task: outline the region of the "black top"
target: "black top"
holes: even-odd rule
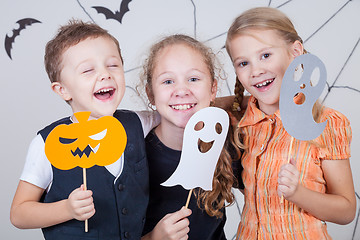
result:
[[[150,232],[155,226],[165,215],[179,210],[185,205],[189,191],[180,186],[166,187],[160,185],[170,177],[177,167],[180,161],[181,151],[174,150],[167,147],[160,141],[152,130],[147,136],[145,142],[149,168],[150,197],[143,234]],[[205,211],[200,209],[197,205],[196,198],[192,194],[188,208],[192,210],[192,214],[188,218],[190,222],[190,231],[188,235],[190,240],[213,240],[226,239],[223,229],[226,218],[224,208],[223,211],[224,215],[223,218],[210,217]]]

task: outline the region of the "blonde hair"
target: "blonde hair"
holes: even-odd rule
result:
[[[212,81],[216,81],[220,78],[223,71],[219,64],[215,55],[211,49],[199,41],[189,36],[180,34],[174,34],[166,37],[152,46],[149,54],[143,65],[143,70],[140,77],[142,84],[137,87],[138,93],[141,86],[147,89],[147,92],[150,103],[152,102],[154,97],[152,87],[153,74],[156,64],[158,56],[163,49],[170,46],[181,44],[187,46],[201,54],[210,74]],[[224,205],[226,200],[230,205],[234,200],[234,196],[231,190],[232,187],[236,181],[232,171],[232,159],[226,148],[231,145],[234,146],[229,139],[227,139],[221,154],[214,174],[212,186],[214,190],[210,191],[204,191],[200,189],[194,193],[197,198],[197,203],[199,207],[203,209],[211,216],[222,217]],[[198,147],[203,150],[209,147],[205,144]]]
[[[227,34],[226,45],[226,49],[229,55],[231,56],[229,49],[229,43],[234,37],[239,35],[246,34],[249,29],[254,29],[275,30],[283,40],[290,44],[295,42],[297,40],[302,43],[303,42],[294,27],[290,19],[283,13],[279,10],[274,8],[266,7],[260,7],[256,8],[253,8],[246,11],[236,18],[230,27]]]

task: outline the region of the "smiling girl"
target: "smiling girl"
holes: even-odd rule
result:
[[[214,175],[213,184],[213,191],[207,192],[197,189],[197,196],[191,198],[189,205],[190,210],[183,208],[189,192],[180,186],[166,187],[159,185],[171,176],[179,163],[182,147],[185,126],[192,115],[201,109],[209,106],[215,99],[217,88],[217,84],[214,54],[200,42],[190,37],[183,35],[172,35],[153,45],[144,66],[144,75],[146,91],[150,104],[155,106],[161,117],[161,123],[146,137],[146,148],[149,165],[150,189],[150,196],[145,225],[143,239],[190,239],[194,240],[219,239],[226,239],[223,228],[226,220],[224,211],[225,201],[232,203],[234,199],[231,189],[234,182],[231,165],[231,157],[223,150]]]
[[[331,239],[327,232],[325,220],[340,224],[347,224],[354,219],[356,203],[349,160],[350,154],[351,129],[349,122],[343,114],[329,108],[315,107],[319,122],[329,121],[327,126],[322,134],[311,142],[305,141],[296,141],[295,145],[296,153],[290,164],[286,164],[287,155],[291,140],[291,136],[284,129],[279,112],[279,101],[281,85],[285,71],[294,58],[305,53],[302,42],[289,18],[278,10],[264,7],[251,9],[245,12],[235,19],[228,32],[226,47],[234,66],[238,80],[251,95],[245,114],[239,123],[235,134],[238,138],[239,146],[245,150],[242,157],[245,203],[238,229],[237,239]],[[287,201],[282,204],[280,196],[284,196]]]

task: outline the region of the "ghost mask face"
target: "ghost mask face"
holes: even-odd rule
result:
[[[224,143],[228,130],[224,131],[222,126],[226,126],[226,120],[216,116],[216,110],[212,113],[206,114],[206,110],[204,110],[203,114],[198,114],[192,117],[190,122],[189,121],[185,130],[184,139],[186,135],[188,141],[184,142],[183,151],[186,149],[191,149],[191,152],[193,152],[194,156],[197,155],[202,156],[202,154],[215,155],[219,152],[220,153]]]
[[[223,147],[227,135],[229,124],[229,118],[226,112],[221,109],[213,107],[207,107],[197,112],[191,117],[186,126],[184,133],[182,153],[179,165],[171,177],[161,185],[168,186],[173,186],[179,184],[188,190],[199,186],[205,190],[212,190],[212,181],[216,165]],[[205,144],[206,148],[202,148]]]
[[[325,87],[326,81],[326,70],[322,61],[314,55],[310,54],[305,54],[296,57],[286,70],[282,83],[280,95],[279,107],[282,121],[286,131],[295,138],[301,140],[311,140],[319,136],[323,131],[326,125],[326,122],[320,123],[316,123],[313,118],[312,111],[313,106]],[[314,80],[319,80],[315,82]]]

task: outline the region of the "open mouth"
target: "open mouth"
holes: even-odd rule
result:
[[[108,99],[112,97],[115,91],[115,89],[113,88],[105,88],[101,89],[94,93],[94,95],[97,99],[101,100],[105,100]]]
[[[255,87],[260,88],[265,87],[271,84],[274,80],[274,78],[272,79],[270,79],[263,82],[255,85]]]
[[[210,142],[206,142],[202,141],[199,137],[198,142],[198,149],[201,153],[205,153],[209,151],[212,147],[214,143],[215,140],[214,140]]]
[[[176,110],[187,110],[192,108],[197,104],[179,104],[177,105],[170,105],[170,107]]]

